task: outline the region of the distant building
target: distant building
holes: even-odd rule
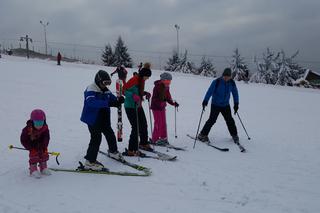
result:
[[[310,84],[311,85],[316,87],[320,87],[320,74],[311,70],[307,70],[304,77],[304,80],[308,81]]]

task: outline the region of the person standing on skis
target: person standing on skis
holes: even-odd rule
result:
[[[179,105],[177,102],[173,101],[170,92],[170,86],[172,78],[171,74],[167,72],[165,72],[160,75],[160,80],[155,81],[154,84],[155,84],[151,101],[151,109],[153,113],[154,117],[154,128],[152,134],[152,143],[156,144],[157,145],[164,146],[167,144],[169,144],[167,136],[166,112],[166,102],[175,107],[178,107]]]
[[[110,111],[110,107],[117,107],[124,103],[124,97],[120,97],[118,98],[109,91],[108,87],[111,83],[111,79],[108,73],[104,70],[100,70],[96,73],[94,82],[87,87],[84,93],[84,104],[80,120],[88,125],[89,130],[91,139],[89,144],[85,158],[86,160],[84,165],[86,169],[97,170],[101,170],[105,167],[101,163],[97,161],[97,157],[102,138],[102,134],[104,135],[107,141],[109,149],[107,154],[112,158],[119,160],[123,159],[122,155],[118,151],[116,139],[114,132],[111,126]]]
[[[152,149],[148,141],[148,129],[146,117],[142,105],[144,95],[148,101],[152,95],[144,90],[145,85],[145,81],[150,77],[152,73],[150,68],[152,64],[148,63],[145,63],[143,68],[139,71],[138,75],[133,76],[124,86],[123,88],[125,96],[125,100],[124,105],[127,116],[132,128],[130,136],[128,150],[123,154],[129,156],[141,156],[144,154],[138,150],[139,148],[151,151]]]
[[[234,108],[234,114],[236,114],[238,110],[239,106],[239,97],[237,88],[235,82],[231,77],[232,72],[230,68],[226,68],[223,73],[221,77],[213,80],[209,88],[206,93],[206,94],[202,103],[203,111],[208,104],[209,99],[212,98],[211,109],[209,118],[206,122],[197,138],[204,143],[209,141],[208,135],[212,127],[215,123],[220,113],[222,114],[226,122],[229,132],[233,139],[236,144],[240,143],[235,122],[232,116],[229,101],[230,97],[230,93],[232,93],[234,105],[233,110]]]
[[[47,148],[49,143],[50,137],[49,130],[48,126],[46,122],[46,116],[43,110],[39,109],[36,109],[31,112],[30,119],[27,121],[26,126],[22,131],[20,138],[21,143],[29,152],[29,166],[30,176],[40,179],[41,175],[51,175],[50,171],[47,167],[47,161],[49,160],[49,156]],[[40,172],[37,170],[39,165]]]

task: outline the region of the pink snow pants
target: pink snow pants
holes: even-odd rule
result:
[[[152,110],[154,117],[154,127],[152,135],[152,141],[154,144],[157,140],[162,139],[167,139],[167,133],[166,116],[166,110],[164,109],[162,110]]]

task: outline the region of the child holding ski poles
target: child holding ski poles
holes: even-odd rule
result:
[[[148,141],[148,135],[147,122],[145,114],[142,106],[143,96],[145,96],[149,100],[152,95],[144,90],[145,82],[151,76],[150,63],[145,63],[142,69],[138,71],[138,75],[133,76],[123,87],[124,93],[126,98],[124,104],[125,110],[129,121],[132,127],[129,141],[129,145],[128,150],[124,154],[128,156],[143,156],[143,153],[139,151],[139,148],[151,151],[152,149]]]
[[[167,72],[165,72],[160,75],[160,80],[158,80],[154,82],[155,87],[154,85],[153,93],[151,101],[151,109],[153,113],[154,117],[154,127],[152,135],[152,143],[153,143],[157,145],[164,146],[169,143],[168,140],[167,135],[166,112],[166,102],[175,107],[178,107],[179,105],[177,102],[173,101],[170,92],[170,86],[172,78],[171,74]]]
[[[49,160],[49,156],[47,148],[49,143],[50,137],[48,126],[46,122],[46,116],[44,112],[40,109],[36,109],[31,112],[30,118],[27,122],[25,127],[23,128],[20,139],[21,143],[25,148],[25,149],[29,150],[29,168],[31,177],[39,178],[43,175],[51,175],[50,171],[47,167],[47,161]],[[37,166],[39,166],[40,172],[38,170]]]

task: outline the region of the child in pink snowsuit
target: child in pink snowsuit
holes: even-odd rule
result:
[[[172,79],[172,75],[169,73],[165,72],[160,75],[160,80],[158,80],[154,82],[155,86],[154,86],[152,98],[151,103],[151,107],[154,117],[154,127],[152,135],[152,142],[158,145],[163,145],[168,144],[167,134],[166,115],[166,108],[167,102],[171,105],[178,107],[179,105],[178,103],[173,101],[170,93],[169,88]]]
[[[44,175],[49,175],[51,174],[47,166],[47,162],[49,158],[47,149],[49,142],[50,138],[48,126],[47,127],[45,113],[40,109],[36,109],[31,112],[30,118],[27,122],[26,128],[23,128],[20,139],[21,143],[29,152],[29,165],[30,175],[36,178],[40,178],[42,173]],[[37,167],[38,163],[39,165],[40,173]]]

